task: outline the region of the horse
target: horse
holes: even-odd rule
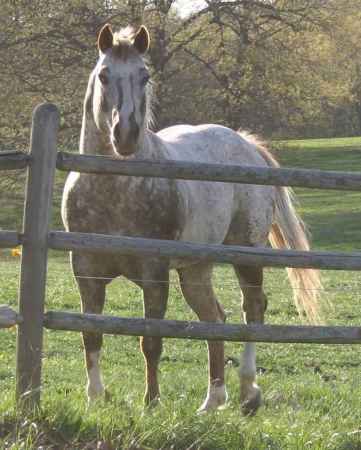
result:
[[[269,243],[275,248],[309,250],[309,240],[304,224],[296,212],[290,189],[281,187],[112,175],[82,174],[70,172],[65,185],[62,204],[62,217],[66,230],[203,243],[263,247]],[[115,33],[107,23],[98,34],[99,59],[90,75],[84,101],[79,153],[104,155],[122,160],[185,161],[247,165],[262,167],[280,167],[267,148],[254,136],[219,125],[176,125],[155,133],[151,129],[151,88],[150,75],[145,58],[150,42],[149,32],[143,24],[139,29],[127,27]],[[71,255],[71,266],[79,288],[83,313],[102,314],[105,299],[106,285],[119,276],[132,280],[143,290],[144,318],[164,319],[169,290],[169,273],[172,268],[178,272],[181,290],[186,301],[201,321],[225,322],[225,313],[213,290],[212,273],[214,264],[197,260],[132,256],[73,251]],[[263,287],[263,268],[238,264],[234,268],[240,286],[244,319],[247,324],[264,322],[267,300]],[[223,407],[227,400],[224,371],[224,342],[208,340],[208,390],[198,412],[205,412]],[[309,269],[287,269],[297,308],[311,319],[318,318],[320,304],[317,292],[320,286],[319,272]],[[254,414],[262,402],[261,390],[256,381],[256,343],[246,343],[240,366],[240,395],[241,409],[244,414]],[[162,350],[162,339],[158,337],[140,337],[140,345],[145,361],[145,405],[156,405],[160,398],[158,367]],[[99,364],[102,341],[102,333],[84,332],[83,337],[87,375],[87,394],[89,402],[106,395]]]

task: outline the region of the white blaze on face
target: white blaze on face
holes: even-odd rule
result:
[[[127,136],[130,130],[132,125],[130,120],[132,115],[135,115],[135,109],[136,109],[134,97],[134,82],[133,75],[123,78],[119,82],[119,89],[121,93],[119,94],[122,98],[119,111],[118,111],[122,130],[124,130],[124,136]]]

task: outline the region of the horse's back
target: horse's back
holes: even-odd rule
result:
[[[220,125],[210,124],[204,124],[195,126],[189,125],[178,125],[163,129],[156,134],[163,142],[167,150],[167,156],[169,159],[190,161],[209,163],[234,164],[241,164],[261,166],[267,166],[265,161],[257,150],[256,145],[248,140],[241,134],[229,128]]]

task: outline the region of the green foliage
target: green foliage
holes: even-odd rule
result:
[[[266,2],[255,2],[251,7],[248,2],[236,1],[231,9],[220,2],[210,2],[209,6],[184,17],[179,15],[173,1],[155,1],[107,2],[96,0],[89,2],[74,0],[65,3],[51,0],[33,2],[0,0],[1,14],[0,56],[2,63],[2,75],[0,81],[0,148],[27,148],[31,111],[38,102],[46,100],[55,102],[61,108],[62,118],[60,145],[75,150],[77,146],[82,104],[87,78],[97,58],[96,34],[102,24],[108,21],[115,27],[145,22],[151,31],[152,45],[149,56],[155,82],[156,110],[159,128],[178,122],[213,122],[260,131],[269,136],[351,135],[360,131],[360,122],[358,114],[359,94],[359,72],[358,56],[360,0],[354,2],[306,0],[297,2],[279,1],[271,5]]]
[[[136,26],[143,22],[150,28],[152,43],[148,58],[154,81],[154,107],[157,129],[179,123],[217,123],[232,127],[247,129],[270,137],[327,136],[358,135],[361,131],[361,72],[358,54],[360,38],[359,23],[361,1],[334,0],[326,2],[318,0],[262,2],[234,1],[231,8],[226,2],[210,2],[202,8],[183,16],[175,6],[175,0],[90,1],[74,0],[63,2],[52,0],[39,0],[35,2],[0,0],[0,56],[2,71],[0,79],[0,150],[13,149],[27,150],[32,109],[41,101],[52,101],[60,107],[61,123],[58,144],[60,148],[77,151],[82,106],[87,80],[97,58],[96,33],[105,22],[111,22],[114,28],[130,23]],[[24,181],[15,174],[10,174],[0,181],[0,193],[17,189]]]

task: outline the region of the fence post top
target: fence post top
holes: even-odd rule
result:
[[[46,102],[36,106],[33,112],[32,121],[31,137],[30,152],[32,156],[36,158],[37,154],[41,159],[43,154],[51,154],[57,152],[55,143],[60,123],[60,114],[56,105]]]
[[[40,104],[39,104],[34,108],[33,115],[33,119],[39,120],[40,119],[44,117],[45,118],[50,115],[54,115],[58,117],[59,119],[60,115],[59,110],[55,104],[49,102],[45,102]]]

